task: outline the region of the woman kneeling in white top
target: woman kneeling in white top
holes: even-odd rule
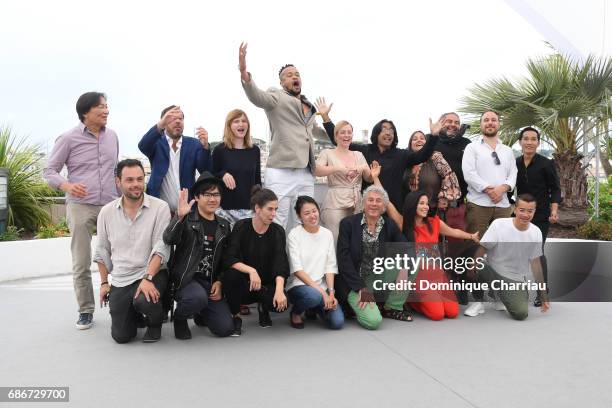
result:
[[[331,231],[319,225],[319,207],[315,200],[308,196],[299,196],[295,206],[295,211],[302,223],[291,230],[288,236],[288,251],[291,275],[288,279],[286,288],[288,297],[293,307],[290,314],[290,323],[292,327],[299,329],[304,327],[303,313],[307,310],[313,310],[325,321],[330,329],[341,329],[344,323],[344,315],[334,293],[334,275],[338,274],[333,236]]]

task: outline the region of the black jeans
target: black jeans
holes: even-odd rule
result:
[[[234,329],[232,317],[227,303],[225,299],[214,301],[209,299],[211,285],[207,282],[194,279],[179,290],[176,294],[175,299],[177,303],[175,314],[175,319],[186,319],[193,315],[197,314],[201,315],[208,328],[213,334],[221,337],[225,337],[231,335]]]
[[[259,291],[249,291],[250,281],[249,283],[248,274],[243,273],[235,269],[230,269],[224,272],[222,280],[223,290],[226,296],[232,316],[240,313],[240,304],[250,304],[256,302],[260,304],[268,310],[278,312],[273,305],[273,299],[276,288],[276,283],[272,283],[264,284],[263,281]]]
[[[137,322],[136,317],[138,312],[146,316],[147,321],[147,325],[152,327],[161,326],[163,318],[163,311],[161,299],[156,303],[148,302],[142,293],[134,300],[137,289],[141,282],[140,279],[127,286],[123,287],[111,286],[109,297],[109,306],[111,318],[111,335],[117,343],[127,343],[137,335]],[[165,291],[168,280],[168,276],[166,270],[161,270],[153,277],[153,283],[161,295]]]

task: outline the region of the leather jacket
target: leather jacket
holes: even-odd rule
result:
[[[193,279],[196,272],[203,253],[204,229],[196,208],[181,220],[177,216],[173,217],[163,235],[164,242],[169,245],[176,245],[168,265],[171,280],[174,284],[175,290],[179,290]],[[211,285],[215,282],[221,280],[222,270],[221,260],[224,248],[227,246],[229,233],[231,228],[229,222],[223,218],[214,215],[218,224],[215,233],[215,244],[213,255],[213,266],[210,281]]]

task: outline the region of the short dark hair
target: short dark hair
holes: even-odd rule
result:
[[[524,193],[519,195],[518,195],[516,203],[518,206],[518,202],[521,201],[528,203],[536,202],[536,198],[532,195],[528,193]]]
[[[459,115],[455,112],[447,112],[445,113],[444,113],[440,116],[439,121],[440,121],[446,118],[446,116],[450,115],[454,115],[456,116],[461,120]]]
[[[319,206],[315,199],[309,196],[298,196],[296,202],[295,206],[294,208],[297,215],[299,216],[302,208],[305,204],[312,204],[316,206],[317,210],[321,211],[320,210]]]
[[[257,183],[252,189],[250,204],[252,210],[254,211],[256,206],[261,208],[265,206],[269,202],[274,201],[278,201],[276,194],[271,190],[262,187]]]
[[[171,105],[163,109],[161,113],[160,118],[164,118],[162,117],[170,110],[177,107],[176,105]],[[183,120],[184,118],[184,111],[183,113]]]
[[[102,98],[107,99],[105,94],[100,92],[88,92],[81,95],[78,99],[76,103],[76,109],[79,119],[82,123],[84,120],[84,115],[88,113],[92,108],[100,104],[100,99]]]
[[[196,197],[204,193],[212,190],[216,187],[221,195],[222,194],[222,190],[218,184],[218,183],[210,181],[211,182],[207,181],[196,185],[193,190],[193,196]]]
[[[134,159],[125,159],[118,162],[118,163],[116,167],[115,174],[119,179],[121,179],[122,173],[123,168],[128,167],[140,167],[144,174],[144,168],[140,160]]]
[[[282,66],[279,71],[278,76],[279,74],[279,78],[281,78],[281,73],[282,75],[283,70],[289,67],[294,67],[294,68],[296,67],[292,64],[287,64],[283,66]]]
[[[480,117],[480,120],[482,120],[482,118],[486,113],[490,112],[494,113],[497,117],[499,120],[500,118],[500,114],[496,111],[492,109],[485,109],[487,110],[483,111]]]
[[[522,138],[525,132],[530,131],[532,131],[536,133],[538,142],[540,141],[540,132],[535,128],[531,126],[528,126],[520,130],[518,141],[522,140]]]

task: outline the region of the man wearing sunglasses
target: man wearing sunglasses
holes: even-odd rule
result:
[[[491,223],[494,219],[510,217],[512,210],[506,193],[513,189],[516,183],[517,173],[516,161],[512,149],[501,142],[498,137],[498,133],[500,126],[499,116],[496,112],[489,110],[481,114],[480,127],[482,136],[468,145],[465,149],[462,161],[462,171],[468,187],[466,215],[467,232],[472,233],[479,232],[482,237]],[[484,306],[482,302],[483,295],[482,291],[472,291],[475,302],[469,305],[464,314],[470,316],[477,316],[484,313]]]

